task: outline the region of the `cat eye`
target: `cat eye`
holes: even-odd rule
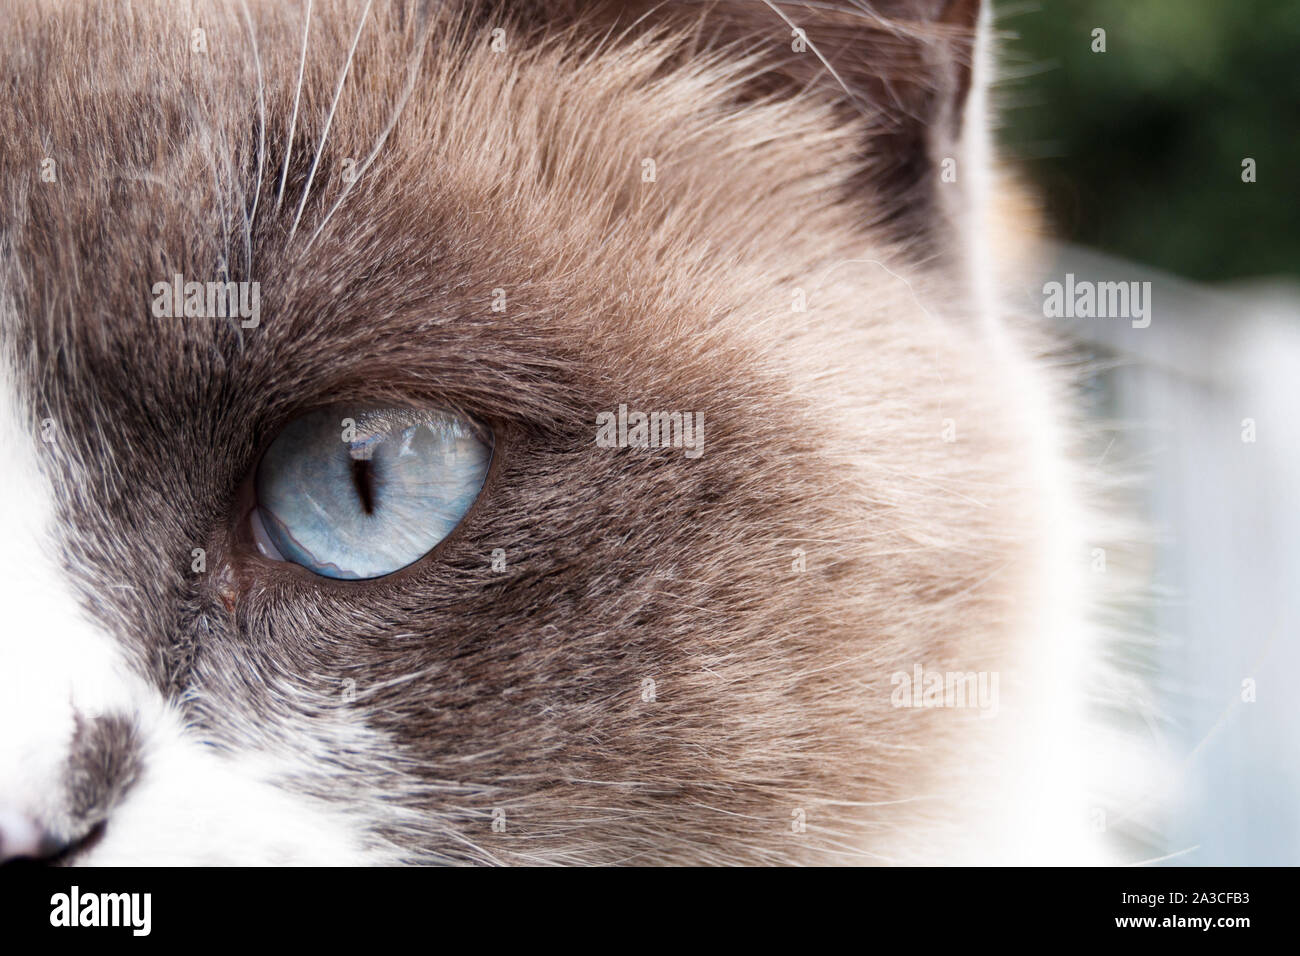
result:
[[[268,558],[293,562],[321,576],[338,579],[369,579],[392,573],[420,559],[453,531],[479,496],[492,458],[491,434],[466,417],[447,411],[397,408],[336,406],[307,413],[289,423],[274,440],[258,464],[254,479],[256,502],[249,520],[257,548]]]

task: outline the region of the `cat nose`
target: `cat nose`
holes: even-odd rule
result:
[[[50,851],[52,842],[41,827],[29,816],[10,808],[0,806],[0,863],[23,857],[37,857],[47,855]]]

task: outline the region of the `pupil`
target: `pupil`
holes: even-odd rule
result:
[[[356,492],[366,515],[372,515],[374,511],[374,475],[371,461],[367,459],[351,459],[351,475]]]

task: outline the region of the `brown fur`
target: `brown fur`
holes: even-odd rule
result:
[[[1002,771],[985,755],[992,729],[969,712],[892,708],[890,674],[915,666],[1003,672],[1003,707],[1016,714],[1021,645],[1040,624],[1040,581],[1055,493],[1045,493],[1036,456],[1060,452],[1035,417],[1057,407],[1020,331],[995,348],[964,258],[965,181],[942,194],[934,162],[956,143],[968,80],[973,4],[880,4],[888,19],[800,8],[852,95],[812,59],[789,56],[790,29],[761,4],[472,8],[375,3],[331,117],[331,106],[363,4],[316,4],[296,120],[300,4],[127,4],[17,5],[5,34],[0,103],[0,205],[9,347],[21,353],[33,391],[32,414],[64,423],[51,474],[61,491],[68,560],[95,614],[201,736],[230,753],[328,752],[314,772],[278,781],[290,790],[355,806],[376,846],[410,862],[782,862],[938,859]],[[460,529],[417,566],[367,583],[327,581],[257,556],[240,533],[237,489],[279,427],[311,406],[364,400],[455,407],[491,425],[499,443],[489,485]],[[219,279],[223,263],[232,278],[262,282],[262,326],[151,317],[149,286],[174,274]],[[622,404],[705,413],[705,455],[596,448],[594,415]],[[350,751],[339,724],[375,731],[381,744]],[[188,574],[190,548],[208,548],[209,574]],[[37,179],[45,156],[58,161],[58,185]],[[194,26],[206,30],[207,55],[187,49]],[[340,170],[375,155],[351,188]],[[343,679],[356,680],[356,703],[337,702]],[[507,573],[490,571],[492,549],[507,551]],[[507,312],[490,311],[493,289],[507,290]],[[506,29],[506,52],[489,49],[494,26]],[[656,160],[656,182],[640,180],[645,157]],[[510,822],[504,834],[489,825],[498,806]],[[791,832],[794,810],[806,812],[807,833]],[[806,550],[807,571],[792,571],[794,548]]]

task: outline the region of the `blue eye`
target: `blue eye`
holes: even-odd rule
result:
[[[270,558],[290,561],[331,579],[367,579],[389,574],[418,560],[449,534],[464,517],[481,490],[492,457],[491,437],[468,419],[449,412],[393,408],[340,406],[308,413],[291,422],[272,443],[259,464],[255,478],[257,504],[250,519],[258,548]]]

